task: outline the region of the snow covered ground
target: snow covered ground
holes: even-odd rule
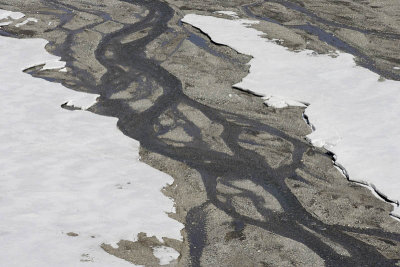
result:
[[[0,37],[0,244],[0,266],[67,266],[133,266],[128,263],[104,252],[99,246],[103,243],[114,244],[122,239],[135,241],[138,232],[145,232],[149,236],[166,237],[181,239],[180,231],[183,226],[167,216],[166,212],[174,212],[173,201],[164,196],[160,191],[165,185],[174,181],[171,177],[139,161],[139,143],[123,135],[116,127],[117,118],[99,116],[84,110],[70,111],[60,108],[61,104],[70,102],[77,106],[87,107],[94,103],[97,96],[72,91],[59,84],[32,77],[21,70],[47,62],[46,68],[65,66],[58,58],[47,53],[44,48],[46,41],[39,39],[22,40]],[[163,247],[155,250],[155,254],[164,263],[179,255],[175,250]],[[0,12],[0,18],[11,17],[10,13]]]
[[[12,20],[17,20],[22,18],[26,16],[22,13],[18,12],[14,12],[1,9],[0,10],[0,26],[3,26],[11,24],[14,21]],[[6,21],[1,21],[4,20]]]
[[[0,9],[0,20],[7,19],[15,20],[20,19],[24,17],[26,15],[20,12],[16,12]]]
[[[309,104],[305,112],[316,130],[307,137],[316,146],[324,147],[337,155],[337,163],[345,168],[351,180],[358,181],[369,185],[393,201],[400,201],[400,82],[389,80],[379,81],[379,75],[356,65],[352,55],[339,52],[336,58],[326,55],[317,55],[309,50],[293,52],[264,38],[265,34],[248,26],[258,21],[242,20],[232,20],[191,14],[186,16],[182,21],[190,24],[208,34],[214,42],[229,46],[241,53],[254,56],[250,63],[250,72],[236,87],[264,95],[267,104],[276,107]],[[393,215],[400,216],[400,208],[396,206]]]
[[[236,12],[232,11],[217,11],[213,13],[218,14],[220,14],[230,16],[234,18],[239,18]]]

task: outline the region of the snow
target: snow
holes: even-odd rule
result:
[[[230,16],[236,18],[238,18],[238,16],[236,12],[232,11],[217,11],[213,13],[220,14]]]
[[[34,18],[28,18],[22,22],[15,25],[17,27],[23,26],[24,25],[30,22],[38,22],[38,19]]]
[[[9,19],[17,20],[23,18],[25,15],[22,13],[18,12],[14,12],[1,9],[0,10],[0,21],[2,20]],[[0,26],[6,26],[11,24],[13,22],[11,21],[3,21],[5,22],[0,22]]]
[[[0,22],[0,28],[2,26],[6,26],[11,24],[13,22],[11,21],[7,21],[3,22]]]
[[[43,66],[42,70],[55,69],[60,69],[61,72],[64,72],[63,68],[64,70],[66,63],[67,62],[63,62],[58,60],[54,60],[50,61],[50,60],[46,62],[45,66]]]
[[[83,110],[87,109],[96,103],[96,99],[93,98],[96,97],[97,99],[97,95],[89,94],[80,94],[69,100],[65,103],[69,106],[72,106],[83,109]]]
[[[14,12],[1,9],[0,10],[0,20],[7,19],[18,20],[23,18],[24,16],[25,18],[25,14],[18,12]],[[24,21],[17,24],[14,26],[18,27],[22,26],[30,22],[38,22],[38,19],[34,18],[28,18],[24,20]],[[9,25],[13,22],[11,21],[6,21],[4,22],[0,22],[0,26],[4,26]]]
[[[261,37],[266,34],[248,26],[259,22],[248,20],[228,20],[220,18],[190,14],[185,16],[182,21],[190,24],[208,34],[214,42],[230,46],[238,52],[252,56],[250,72],[242,81],[233,86],[265,96],[266,104],[279,108],[295,104],[310,103],[305,112],[315,129],[308,137],[313,145],[326,148],[336,154],[338,166],[343,166],[351,179],[368,185],[395,202],[400,200],[400,123],[400,82],[390,80],[380,81],[378,75],[366,69],[356,65],[352,55],[340,52],[336,58],[325,55],[317,55],[311,50],[293,52],[271,41]],[[397,204],[392,214],[400,217],[400,210]]]
[[[178,258],[179,257],[179,253],[175,250],[169,247],[161,246],[153,248],[153,252],[154,256],[158,258],[160,261],[160,265],[164,265],[168,264],[173,260]]]
[[[79,266],[133,266],[127,262],[106,253],[99,247],[103,243],[115,244],[122,239],[135,241],[138,232],[145,232],[148,236],[167,237],[181,240],[180,230],[184,227],[179,223],[168,217],[166,213],[175,211],[173,201],[162,194],[160,190],[166,185],[174,182],[171,177],[139,161],[139,143],[123,135],[116,127],[117,118],[99,116],[84,110],[72,111],[61,109],[61,105],[66,102],[86,108],[92,104],[98,96],[72,91],[59,84],[32,77],[22,72],[23,69],[48,62],[57,67],[64,65],[58,58],[47,53],[44,48],[47,42],[41,39],[16,39],[0,37],[0,225],[0,266],[62,267]],[[175,259],[179,253],[166,249],[163,258]],[[78,236],[66,235],[75,232]],[[0,16],[5,16],[3,10]]]
[[[23,13],[19,12],[14,12],[6,10],[0,9],[0,20],[10,18],[14,20],[17,20],[22,18],[26,16]]]

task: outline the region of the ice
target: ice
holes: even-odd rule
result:
[[[366,69],[356,65],[352,55],[339,52],[336,58],[325,55],[319,55],[309,50],[293,52],[271,41],[261,37],[266,34],[248,26],[258,21],[238,20],[228,20],[209,16],[191,15],[185,16],[182,21],[190,24],[208,34],[214,42],[230,46],[239,52],[254,57],[250,62],[250,73],[239,83],[233,86],[264,96],[268,105],[282,107],[296,103],[309,103],[305,113],[316,130],[307,136],[314,146],[322,146],[333,152],[337,157],[337,163],[345,168],[351,180],[362,182],[370,186],[396,203],[400,198],[400,125],[400,82],[389,80],[382,81],[378,75]],[[400,210],[397,205],[392,215],[400,216]]]

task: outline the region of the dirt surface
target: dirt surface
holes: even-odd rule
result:
[[[21,12],[39,19],[39,23],[29,23],[17,29],[14,24],[0,28],[0,34],[18,38],[40,37],[51,41],[45,49],[67,61],[67,72],[32,68],[25,71],[34,76],[61,83],[72,90],[101,94],[99,102],[89,110],[98,114],[117,117],[119,127],[124,134],[141,142],[141,160],[175,178],[174,184],[164,189],[164,193],[176,201],[176,213],[169,216],[185,224],[182,242],[166,238],[162,241],[141,232],[136,242],[120,240],[118,249],[106,244],[99,244],[109,253],[133,263],[148,266],[158,266],[159,262],[152,253],[154,247],[167,246],[178,250],[182,256],[170,266],[394,266],[400,263],[400,223],[389,216],[393,206],[377,198],[366,188],[348,181],[333,164],[332,155],[323,150],[311,147],[304,138],[311,130],[302,117],[303,107],[276,109],[265,106],[261,98],[231,87],[247,75],[249,57],[224,46],[217,46],[198,30],[179,22],[184,14],[192,13],[212,15],[219,10],[233,10],[244,18],[257,18],[264,21],[256,27],[290,49],[312,49],[319,53],[334,54],[337,49],[352,53],[359,63],[387,78],[398,79],[400,73],[392,67],[400,65],[398,52],[399,6],[393,1],[380,2],[320,1],[267,1],[256,3],[249,1],[199,1],[133,1],[103,0],[82,1],[30,0],[24,1],[0,0],[0,8]]]

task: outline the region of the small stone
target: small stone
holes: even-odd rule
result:
[[[69,236],[74,237],[78,236],[78,234],[73,232],[70,232],[66,234]]]

